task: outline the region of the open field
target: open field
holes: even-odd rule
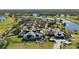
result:
[[[43,43],[37,43],[34,41],[22,42],[22,40],[21,42],[22,38],[17,38],[17,36],[12,36],[10,37],[9,38],[9,42],[10,40],[9,46],[8,44],[7,49],[27,49],[25,48],[30,49],[48,49],[53,48],[53,43],[48,41]]]

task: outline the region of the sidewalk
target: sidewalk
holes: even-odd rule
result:
[[[55,42],[53,49],[60,49],[61,41],[62,40],[56,40],[56,44]]]

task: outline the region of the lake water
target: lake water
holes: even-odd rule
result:
[[[77,24],[67,20],[64,20],[62,21],[66,23],[66,27],[65,28],[66,30],[70,30],[70,31],[74,32],[74,30],[77,30],[79,33],[79,24]]]

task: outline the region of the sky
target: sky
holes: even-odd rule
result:
[[[78,0],[0,0],[0,9],[73,9],[73,8],[77,9],[79,5],[77,4],[79,4]]]

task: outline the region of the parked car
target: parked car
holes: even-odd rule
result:
[[[68,41],[63,42],[68,45],[72,44],[72,42]]]
[[[51,37],[49,40],[49,41],[56,42],[54,37]]]

